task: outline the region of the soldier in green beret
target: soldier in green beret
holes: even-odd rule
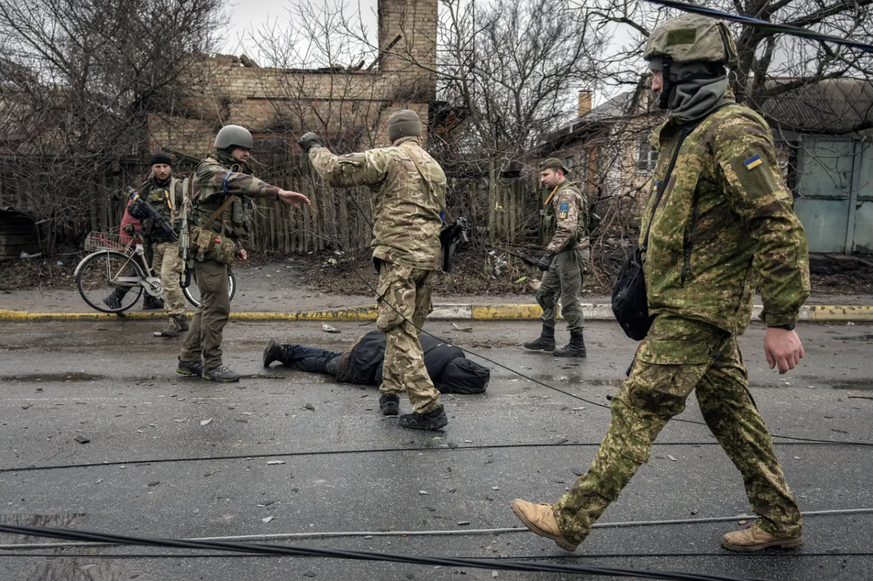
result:
[[[246,260],[247,254],[242,244],[249,236],[252,225],[253,207],[252,198],[276,199],[299,208],[301,203],[309,204],[308,198],[302,194],[270,185],[252,176],[248,163],[253,142],[251,133],[240,125],[226,125],[216,135],[213,153],[198,165],[192,178],[192,209],[190,238],[193,246],[197,246],[193,256],[196,280],[201,296],[201,306],[193,318],[179,357],[177,373],[184,375],[193,375],[220,382],[236,382],[241,377],[223,363],[221,345],[224,327],[229,319],[230,301],[228,294],[228,265],[237,259]]]
[[[399,416],[399,425],[408,429],[437,430],[447,425],[448,419],[426,367],[418,332],[432,308],[431,293],[433,279],[440,267],[440,234],[445,203],[446,177],[441,167],[421,146],[422,124],[416,112],[402,109],[388,118],[387,133],[392,146],[339,156],[328,151],[315,133],[309,132],[301,137],[300,144],[315,169],[330,185],[340,187],[369,186],[373,193],[374,220],[372,245],[374,261],[379,271],[377,328],[387,336],[379,407],[385,416],[399,415],[399,394],[406,391],[413,408],[413,413]]]
[[[570,171],[559,158],[544,159],[539,165],[541,185],[551,191],[544,205],[543,224],[545,234],[548,240],[545,253],[538,263],[538,268],[544,272],[541,284],[535,295],[537,301],[543,309],[541,335],[536,340],[522,344],[526,349],[550,351],[557,357],[586,357],[587,353],[583,335],[584,320],[581,304],[581,295],[584,269],[590,257],[587,222],[588,211],[587,202],[578,185],[567,178]],[[570,333],[570,343],[556,351],[555,334],[559,298],[563,317],[567,322]]]
[[[588,536],[594,523],[649,458],[653,442],[671,418],[683,412],[686,399],[695,389],[701,413],[713,434],[742,475],[746,493],[758,519],[746,529],[724,534],[721,545],[730,551],[748,552],[800,546],[803,542],[803,519],[775,454],[770,433],[749,392],[749,381],[736,340],[750,322],[755,291],[759,285],[764,302],[761,317],[768,328],[763,346],[769,365],[784,373],[796,366],[805,353],[794,327],[809,292],[808,250],[804,231],[792,208],[792,196],[783,183],[769,126],[759,114],[734,102],[727,92],[726,66],[734,65],[737,53],[727,25],[699,15],[684,15],[657,26],[649,37],[644,55],[653,71],[652,87],[670,116],[652,135],[651,142],[660,151],[652,191],[642,222],[639,246],[646,249],[643,263],[649,312],[654,318],[645,340],[640,344],[629,376],[611,402],[612,422],[588,472],[555,504],[534,504],[520,499],[510,503],[515,514],[532,532],[554,540],[561,548],[572,551]]]

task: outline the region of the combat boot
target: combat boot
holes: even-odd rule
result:
[[[385,416],[397,416],[399,413],[399,397],[395,394],[389,394],[387,395],[381,395],[379,400],[381,413]]]
[[[274,339],[270,339],[263,353],[263,365],[265,368],[269,367],[274,362],[283,360],[284,350],[284,346]]]
[[[146,294],[143,301],[143,310],[155,310],[164,308],[164,303],[162,299]]]
[[[128,291],[127,287],[116,287],[112,293],[103,299],[103,303],[107,305],[111,309],[115,310],[121,308],[121,304]]]
[[[236,382],[240,380],[240,375],[224,365],[220,365],[215,367],[207,369],[208,368],[203,368],[201,377],[210,381],[223,382]]]
[[[516,499],[510,503],[512,511],[530,531],[538,535],[552,540],[561,548],[567,551],[575,551],[579,544],[568,541],[563,535],[557,523],[552,506],[548,504],[536,504],[520,499]]]
[[[554,351],[556,347],[554,334],[555,330],[554,326],[543,325],[540,337],[533,341],[524,343],[523,347],[530,350]]]
[[[801,546],[804,542],[802,533],[792,537],[780,537],[764,531],[759,525],[760,519],[745,529],[725,534],[722,539],[722,547],[728,550],[736,552],[759,552],[769,548],[789,548]]]
[[[176,317],[170,317],[165,327],[160,331],[155,333],[155,336],[161,337],[165,337],[169,338],[177,336],[182,330],[181,325],[179,321]]]
[[[203,372],[202,364],[199,362],[191,362],[179,360],[176,372],[181,375],[201,377]]]
[[[398,423],[401,427],[420,430],[437,430],[441,429],[447,425],[448,419],[443,406],[439,406],[433,410],[424,414],[418,413],[413,413],[400,416]]]
[[[181,332],[187,332],[189,329],[189,324],[187,316],[183,314],[176,317],[177,322],[179,323]]]
[[[582,331],[571,332],[571,335],[569,344],[553,352],[553,355],[557,357],[587,357],[587,352]]]

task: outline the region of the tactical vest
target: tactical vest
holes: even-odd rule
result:
[[[175,194],[178,183],[175,178],[171,178],[167,187],[163,187],[157,184],[153,177],[142,184],[139,191],[142,198],[146,201],[162,216],[168,221],[177,232],[181,227],[181,209],[178,205],[178,201]],[[162,242],[169,241],[170,237],[160,228],[152,228],[151,235],[152,242]]]
[[[204,223],[225,203],[227,194],[222,193],[223,178],[227,171],[250,174],[245,168],[236,164],[226,168],[222,162],[215,157],[211,156],[201,162],[195,170],[196,179],[191,179],[193,206],[191,220],[194,226],[203,227]],[[217,233],[226,235],[234,239],[248,239],[251,230],[254,216],[254,201],[248,196],[237,196],[227,209],[206,227]],[[216,174],[222,174],[220,180],[215,179]]]

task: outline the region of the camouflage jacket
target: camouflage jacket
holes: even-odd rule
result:
[[[218,233],[223,232],[232,239],[239,240],[248,238],[254,211],[252,198],[277,198],[280,188],[268,184],[251,175],[247,166],[242,165],[218,151],[214,151],[212,155],[200,162],[191,181],[192,185],[191,197],[193,205],[191,220],[193,226],[202,227],[212,214],[219,209],[230,195],[239,197],[224,212],[209,224],[208,228]]]
[[[547,252],[558,253],[564,250],[579,249],[584,250],[588,248],[588,235],[586,223],[586,218],[588,213],[587,202],[578,185],[565,179],[552,193],[550,202],[546,205],[544,217],[544,230],[546,237],[552,237],[546,248]]]
[[[653,191],[643,217],[640,246],[651,223],[644,269],[651,314],[666,312],[712,324],[732,334],[742,334],[750,320],[756,287],[760,284],[763,300],[762,320],[774,327],[796,322],[800,308],[810,293],[807,240],[802,226],[792,209],[792,196],[783,183],[769,127],[761,116],[742,105],[731,104],[712,113],[682,143],[669,183],[662,183],[679,138],[678,118],[672,117],[652,133],[651,142],[660,152],[654,175]],[[665,188],[653,220],[653,207],[658,188]]]
[[[177,233],[180,229],[182,218],[181,213],[183,206],[184,195],[181,181],[171,177],[169,181],[159,185],[153,174],[137,190],[141,198],[146,201],[173,226]],[[150,241],[154,243],[168,242],[170,238],[160,227],[151,226],[151,231],[146,233]]]
[[[445,206],[446,179],[442,168],[412,137],[400,139],[395,146],[340,156],[336,156],[323,146],[310,149],[309,156],[315,169],[330,185],[339,187],[368,186],[374,191],[373,257],[393,263],[425,270],[438,270],[440,266],[440,234],[442,222],[441,213]],[[413,155],[426,176],[425,180],[413,161]]]

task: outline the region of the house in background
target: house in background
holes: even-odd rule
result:
[[[762,113],[771,126],[784,179],[795,196],[795,209],[807,232],[811,253],[873,253],[873,83],[866,80],[842,78],[822,81],[813,85],[796,82],[798,86],[766,100],[761,107],[751,106]],[[590,91],[580,91],[578,117],[561,127],[530,152],[529,165],[534,168],[539,159],[552,156],[561,158],[574,174],[573,179],[583,185],[595,212],[614,220],[628,220],[638,216],[649,194],[657,153],[649,146],[648,135],[664,118],[649,90],[650,76],[644,75],[635,90],[627,91],[592,109]],[[775,89],[782,83],[795,83],[795,79],[768,80],[766,88]]]

